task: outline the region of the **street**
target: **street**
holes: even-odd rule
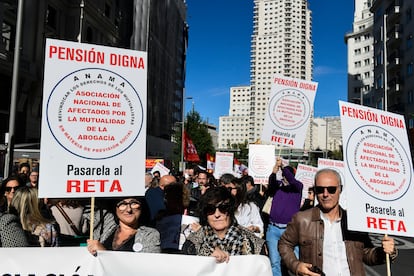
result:
[[[398,276],[414,276],[414,238],[404,237],[394,237],[399,253],[397,258],[395,262],[391,266],[391,275]],[[380,266],[366,267],[367,276],[387,276],[386,265],[382,265]],[[381,246],[381,239],[382,235],[374,234],[370,234],[371,238],[376,246]]]

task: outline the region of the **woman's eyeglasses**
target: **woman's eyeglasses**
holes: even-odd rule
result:
[[[141,207],[141,203],[138,201],[132,201],[128,202],[126,201],[122,201],[118,203],[117,203],[116,207],[121,211],[125,211],[126,210],[128,206],[132,209],[135,210],[139,210]]]
[[[229,203],[219,203],[215,205],[211,204],[208,204],[205,209],[205,211],[207,215],[211,215],[215,213],[218,208],[220,212],[224,214],[228,213],[230,208],[231,207]]]
[[[320,194],[324,193],[325,189],[327,190],[329,194],[335,194],[337,190],[337,188],[340,186],[330,186],[326,187],[320,186],[316,186],[315,185],[314,190],[316,194]]]
[[[17,186],[13,186],[15,187],[5,187],[5,191],[7,192],[11,192],[13,189],[15,191],[19,189],[21,187]]]

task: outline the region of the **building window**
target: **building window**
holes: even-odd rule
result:
[[[409,90],[408,93],[408,103],[411,104],[414,102],[414,95],[413,90]]]
[[[407,50],[412,48],[413,46],[413,37],[411,34],[407,39],[406,44]]]
[[[407,75],[409,76],[413,75],[413,68],[414,70],[413,66],[413,62],[412,62],[408,64],[407,65]]]
[[[48,26],[56,30],[56,21],[57,13],[56,9],[48,5],[48,8],[46,14],[46,22],[47,26]]]

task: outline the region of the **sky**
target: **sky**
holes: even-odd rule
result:
[[[189,37],[186,66],[185,96],[193,98],[185,100],[185,107],[186,113],[193,108],[199,113],[204,120],[218,127],[220,116],[227,116],[229,113],[230,87],[250,84],[250,49],[253,24],[253,0],[187,0],[187,21],[189,25]],[[334,6],[330,0],[309,0],[313,21],[312,36],[314,47],[314,81],[319,83],[314,104],[314,117],[339,116],[338,100],[347,101],[347,49],[344,39],[345,34],[351,32],[354,13],[354,0],[336,0]]]

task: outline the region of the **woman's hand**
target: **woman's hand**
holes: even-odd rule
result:
[[[100,250],[106,250],[106,248],[97,240],[93,240],[87,239],[87,248],[90,253],[95,256],[97,255],[97,251]]]
[[[212,254],[210,255],[216,258],[216,263],[221,263],[225,262],[228,263],[229,261],[229,253],[226,252],[217,247],[216,247]]]
[[[386,235],[385,235],[382,240],[382,245],[383,249],[386,254],[391,254],[395,253],[395,246],[394,239]]]

